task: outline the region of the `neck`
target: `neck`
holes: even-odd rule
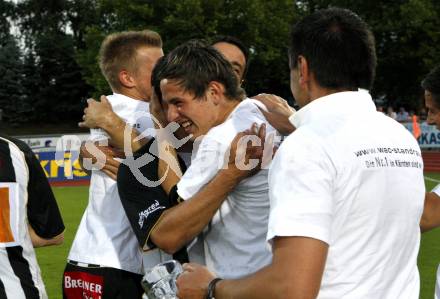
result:
[[[322,97],[332,94],[347,91],[354,91],[346,88],[338,88],[334,89],[324,88],[319,86],[315,86],[310,88],[310,102]]]
[[[219,114],[219,122],[215,125],[218,125],[226,121],[226,120],[235,108],[240,102],[241,101],[235,100],[227,100],[223,102],[223,108]]]
[[[121,90],[117,91],[116,92],[135,100],[138,100],[148,102],[151,100],[149,99],[147,99],[140,94],[136,89],[132,88],[121,88]]]

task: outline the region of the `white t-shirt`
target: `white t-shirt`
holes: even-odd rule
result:
[[[270,170],[269,179],[271,207],[267,239],[271,240],[278,236],[302,236],[318,239],[330,245],[318,298],[400,298],[419,298],[419,275],[417,267],[417,257],[420,240],[419,223],[423,209],[425,192],[422,160],[419,146],[413,136],[400,124],[377,111],[367,91],[337,93],[315,100],[297,112],[291,119],[296,131],[284,140],[275,157]]]
[[[101,171],[92,171],[89,193],[89,202],[83,216],[69,254],[68,259],[83,263],[94,264],[128,271],[139,274],[143,273],[142,266],[142,253],[120,201],[116,182]],[[154,127],[149,114],[149,103],[133,99],[120,94],[114,94],[107,97],[115,113],[134,128],[149,135],[154,135]],[[108,139],[107,133],[100,129],[92,129],[90,140],[95,141]]]
[[[242,181],[228,196],[221,206],[204,232],[204,243],[206,264],[210,270],[214,271],[222,278],[236,278],[251,274],[271,262],[271,253],[265,241],[269,209],[267,169],[263,169],[253,176]],[[276,133],[275,129],[269,125],[257,106],[256,100],[245,99],[237,106],[224,123],[210,129],[199,145],[197,152],[193,157],[191,165],[184,174],[177,186],[179,196],[187,201],[203,188],[217,173],[223,164],[225,153],[237,133],[249,129],[254,121],[258,124],[267,123],[267,135]]]

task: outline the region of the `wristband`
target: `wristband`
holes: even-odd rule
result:
[[[218,282],[222,280],[222,278],[218,278],[218,277],[210,281],[209,285],[208,286],[208,290],[206,299],[215,299],[215,287]]]

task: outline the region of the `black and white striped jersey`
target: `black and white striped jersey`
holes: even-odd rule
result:
[[[0,136],[0,299],[47,298],[46,293],[28,230],[29,224],[40,237],[49,239],[58,235],[64,231],[64,225],[60,213],[50,186],[39,162],[31,150],[24,142],[7,136]]]

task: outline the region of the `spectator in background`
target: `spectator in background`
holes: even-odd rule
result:
[[[424,107],[420,109],[419,118],[421,122],[426,121],[427,119],[427,114],[426,107],[425,109]]]
[[[388,116],[395,120],[397,119],[397,114],[394,110],[392,106],[389,106],[387,109],[387,116]]]
[[[40,163],[28,145],[21,141],[8,136],[0,135],[0,299],[34,299],[39,298],[46,299],[47,296],[35,254],[34,247],[58,245],[63,242],[65,228],[54,196]]]
[[[409,114],[405,109],[404,107],[400,107],[399,109],[399,113],[398,111],[396,119],[398,122],[407,122],[411,120]]]
[[[440,130],[440,64],[430,72],[422,82],[421,85],[424,90],[425,105],[428,113],[427,120],[428,124],[435,125]],[[440,226],[440,183],[430,192],[426,193],[424,211],[421,221],[421,228],[423,232]],[[437,271],[437,277],[435,291],[435,299],[440,299],[440,265]]]

